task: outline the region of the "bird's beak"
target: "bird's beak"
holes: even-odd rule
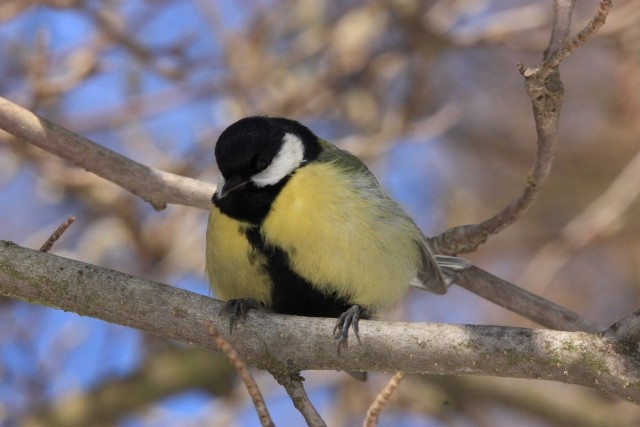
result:
[[[218,190],[218,198],[224,198],[230,193],[234,191],[243,187],[249,183],[249,181],[239,176],[233,176],[224,182]]]

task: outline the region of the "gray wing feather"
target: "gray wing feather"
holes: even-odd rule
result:
[[[470,261],[459,257],[443,255],[435,255],[434,257],[436,262],[442,271],[446,273],[447,272],[454,273],[465,270],[473,265]]]

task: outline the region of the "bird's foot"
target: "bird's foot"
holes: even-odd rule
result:
[[[338,354],[340,354],[340,350],[342,346],[347,347],[348,343],[349,328],[351,327],[360,345],[359,328],[359,321],[361,313],[361,308],[357,305],[353,305],[339,316],[336,323],[333,331],[333,335],[336,340],[338,340]]]
[[[264,306],[256,300],[249,298],[242,298],[238,299],[232,299],[227,301],[221,311],[221,313],[229,316],[230,322],[230,334],[232,334],[237,321],[246,319],[247,313],[252,309],[257,309],[264,310]]]

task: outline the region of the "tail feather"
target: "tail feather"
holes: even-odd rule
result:
[[[421,289],[440,294],[445,293],[447,288],[453,284],[457,273],[471,267],[473,264],[469,261],[465,259],[453,256],[439,255],[434,255],[433,258],[437,267],[438,271],[434,274],[430,274],[427,280],[419,275],[416,280],[413,280],[410,285]],[[434,275],[437,281],[439,278],[444,284],[444,291],[439,287],[434,289]]]
[[[457,272],[462,271],[474,265],[469,261],[465,259],[453,256],[441,255],[433,255],[439,268],[443,271]]]

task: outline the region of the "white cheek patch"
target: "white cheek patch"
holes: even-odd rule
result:
[[[281,148],[268,167],[261,172],[252,176],[251,180],[259,187],[276,184],[299,167],[303,160],[304,156],[304,148],[301,140],[296,136],[287,132],[283,138],[283,142]]]

